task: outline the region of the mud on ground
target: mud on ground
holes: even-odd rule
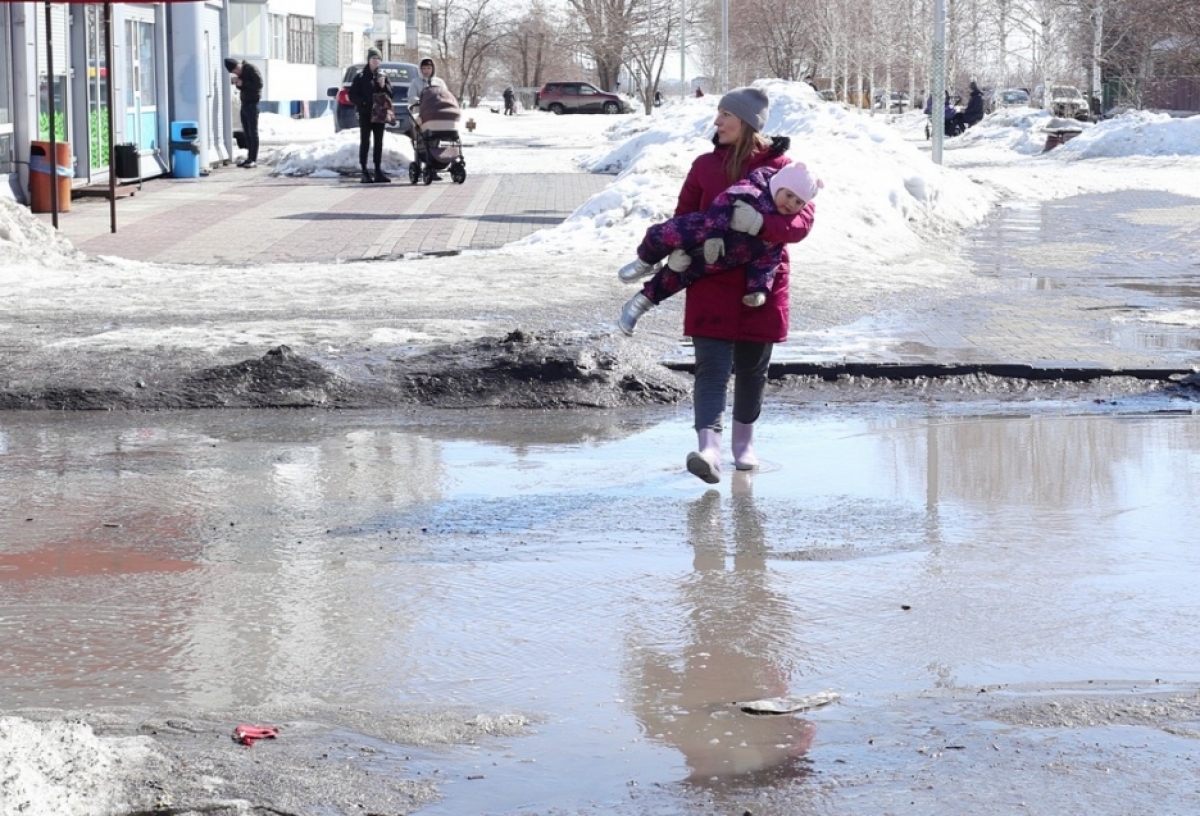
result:
[[[690,399],[692,378],[688,364],[663,365],[664,344],[621,343],[610,335],[516,329],[504,335],[384,354],[361,352],[334,361],[308,357],[280,344],[261,356],[229,364],[188,370],[163,369],[123,384],[72,384],[0,388],[0,410],[150,410],[210,408],[415,408],[602,409],[674,404]],[[923,402],[936,401],[1061,399],[1095,402],[1151,393],[1191,398],[1199,392],[1192,380],[1101,375],[1091,379],[1000,376],[982,371],[941,375],[914,370],[849,374],[832,364],[825,370],[807,365],[814,373],[791,374],[785,365],[772,366],[769,398],[790,403]],[[73,376],[79,380],[110,368],[99,362],[89,369],[80,367]]]

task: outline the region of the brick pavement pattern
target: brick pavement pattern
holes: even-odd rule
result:
[[[111,232],[110,204],[105,197],[72,201],[72,211],[59,215],[59,227],[78,249],[90,255],[109,255],[150,262],[232,265],[248,265],[287,262],[331,262],[380,259],[415,253],[429,254],[498,247],[563,221],[580,204],[612,180],[607,176],[588,174],[526,174],[471,176],[461,186],[448,180],[412,186],[405,177],[383,185],[364,185],[344,179],[271,177],[266,170],[220,169],[201,179],[157,179],[146,182],[139,193],[117,201],[117,233]]]

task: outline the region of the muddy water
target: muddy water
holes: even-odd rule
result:
[[[690,436],[686,410],[622,413],[451,413],[414,417],[373,413],[235,412],[0,415],[0,711],[134,706],[160,712],[298,711],[312,704],[386,714],[429,707],[528,715],[528,734],[420,754],[401,745],[373,744],[413,774],[436,766],[443,799],[421,813],[596,812],[657,813],[962,813],[1057,812],[1119,813],[1131,801],[1168,814],[1178,794],[1161,780],[1194,773],[1200,717],[1186,705],[1200,676],[1200,609],[1193,603],[1200,566],[1193,521],[1200,506],[1200,422],[1197,417],[1045,403],[1021,407],[777,409],[760,428],[763,472],[737,475],[711,490],[681,471]],[[732,702],[824,690],[843,695],[833,707],[782,717],[745,715]],[[1183,706],[1131,720],[1149,690]],[[1083,700],[1077,720],[1056,721],[1064,701]]]

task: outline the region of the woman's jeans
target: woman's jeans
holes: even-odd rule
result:
[[[376,169],[380,168],[382,163],[383,143],[385,128],[384,123],[363,122],[360,115],[360,141],[359,158],[361,167],[365,170],[367,166],[367,161],[372,135],[374,136],[373,162]]]
[[[719,340],[710,338],[694,337],[695,375],[693,400],[696,430],[708,429],[720,432],[726,403],[728,384],[732,374],[734,380],[733,420],[745,424],[755,423],[761,413],[769,364],[774,344],[752,342]]]

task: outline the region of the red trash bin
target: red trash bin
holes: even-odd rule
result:
[[[50,151],[50,141],[33,141],[31,145],[29,167],[29,186],[31,209],[33,213],[47,213],[52,211],[51,180],[51,169],[48,158]],[[55,142],[55,176],[58,186],[58,212],[70,212],[71,187],[73,174],[70,146],[69,142]]]

